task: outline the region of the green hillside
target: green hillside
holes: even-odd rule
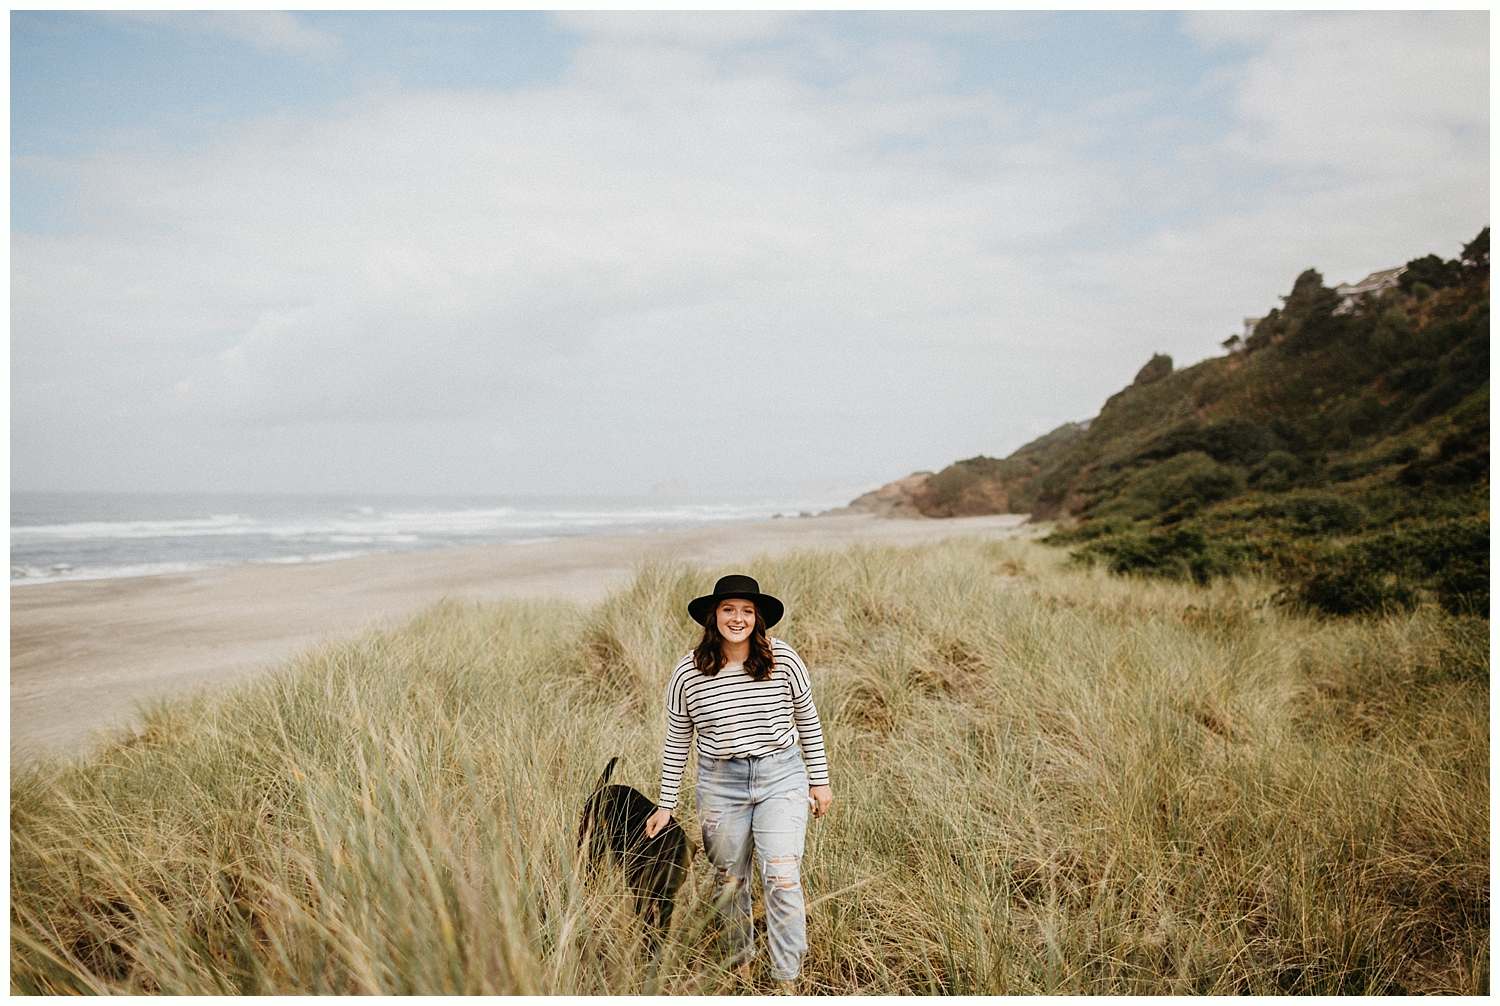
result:
[[[1113,571],[1199,580],[1250,569],[1270,574],[1288,584],[1282,598],[1338,614],[1435,601],[1453,613],[1488,613],[1489,359],[1488,227],[1453,261],[1430,255],[1410,261],[1398,287],[1345,304],[1313,268],[1305,271],[1247,339],[1226,341],[1227,355],[1174,371],[1169,357],[1153,356],[1131,385],[1110,398],[1091,424],[1065,426],[1004,459],[977,458],[957,463],[934,476],[916,505],[930,517],[1014,510],[1065,523],[1048,541],[1075,547],[1078,560],[1104,563]]]
[[[914,495],[913,503],[923,515],[937,517],[969,516],[996,513],[1029,513],[1035,507],[1040,474],[1051,470],[1056,461],[1084,434],[1085,425],[1068,423],[1025,445],[1003,460],[981,456],[954,463],[930,478]]]

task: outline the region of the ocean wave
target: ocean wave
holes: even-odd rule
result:
[[[228,564],[209,562],[163,562],[159,563],[144,563],[114,566],[73,566],[66,564],[55,564],[49,567],[11,566],[11,586],[15,587],[69,581],[80,581],[125,578],[200,571]]]
[[[336,552],[266,558],[251,561],[258,564],[291,564],[318,563],[336,561],[363,556],[371,553],[361,551],[342,551]]]
[[[200,562],[174,562],[140,563],[111,566],[77,566],[61,563],[46,567],[28,566],[11,566],[11,586],[24,586],[47,583],[124,578],[194,572],[242,563],[235,561],[204,561]],[[364,551],[345,550],[341,551],[261,558],[245,560],[252,564],[309,564],[338,561],[370,554]]]
[[[524,503],[454,500],[451,506],[406,500],[371,506],[356,499],[309,506],[303,500],[271,497],[264,501],[220,500],[223,511],[195,517],[158,517],[134,500],[114,518],[72,505],[49,508],[31,500],[20,512],[39,522],[12,525],[12,583],[17,585],[188,572],[243,563],[291,564],[333,561],[365,554],[419,551],[476,544],[532,544],[568,537],[692,528],[770,519],[824,508],[809,499],[765,498],[722,503],[619,502],[583,498],[528,501]],[[159,512],[190,512],[196,499],[165,500]],[[67,521],[63,514],[91,519]]]
[[[374,513],[330,519],[272,522],[237,513],[171,520],[90,521],[64,524],[17,525],[11,528],[12,540],[33,545],[56,542],[260,536],[280,540],[314,540],[351,544],[414,544],[426,538],[461,538],[504,535],[509,532],[576,529],[589,531],[618,526],[622,530],[667,524],[725,523],[767,518],[780,511],[772,505],[696,505],[619,509],[563,509],[523,510],[513,507],[479,510]]]
[[[13,525],[10,530],[12,539],[51,540],[75,540],[172,537],[243,533],[255,530],[253,518],[240,514],[225,514],[199,518],[163,520],[92,521],[63,524]]]

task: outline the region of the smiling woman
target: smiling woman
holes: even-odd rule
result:
[[[760,591],[757,581],[745,574],[720,577],[713,592],[689,603],[689,614],[705,628],[700,645],[675,668],[666,693],[669,719],[659,808],[647,823],[647,836],[653,836],[669,822],[694,731],[698,737],[698,777],[695,795],[705,849],[715,868],[716,889],[726,917],[725,950],[747,972],[756,953],[751,907],[751,857],[760,860],[773,977],[786,984],[797,980],[807,948],[806,915],[801,866],[808,811],[820,818],[833,803],[821,733],[806,666],[791,647],[766,633],[785,613],[781,600]]]

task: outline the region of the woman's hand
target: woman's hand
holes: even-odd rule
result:
[[[813,814],[815,818],[820,817],[829,810],[833,801],[833,794],[829,785],[809,787],[809,796],[813,804]]]
[[[647,821],[645,827],[645,833],[648,838],[653,838],[671,821],[671,811],[664,808],[658,808]]]

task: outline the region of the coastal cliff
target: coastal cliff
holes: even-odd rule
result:
[[[1226,354],[1177,371],[1170,357],[1158,354],[1088,422],[1066,424],[1002,459],[979,456],[906,478],[860,498],[865,506],[933,518],[1015,512],[1061,523],[1053,542],[1079,544],[1078,556],[1104,562],[1115,571],[1207,579],[1241,570],[1259,569],[1294,584],[1300,598],[1339,613],[1413,603],[1424,590],[1452,611],[1488,611],[1489,374],[1489,235],[1487,226],[1453,261],[1427,256],[1391,272],[1400,282],[1351,296],[1309,268],[1246,337],[1225,340]]]

